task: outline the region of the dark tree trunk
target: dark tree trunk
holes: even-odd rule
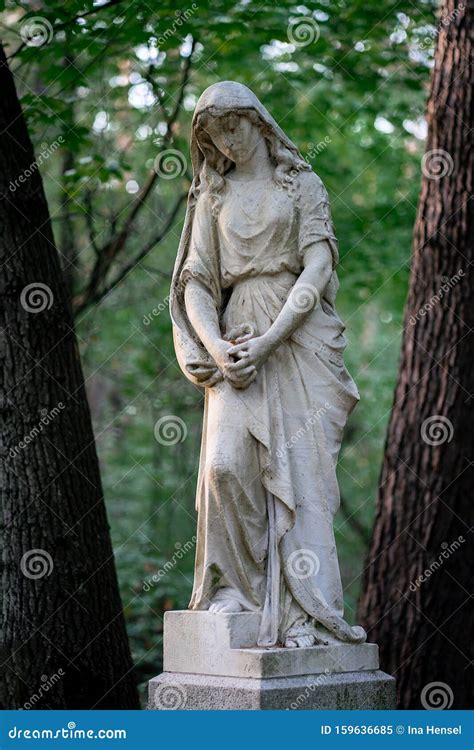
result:
[[[11,74],[2,49],[0,56],[0,89],[2,93],[0,112],[0,216],[2,261],[0,323],[0,396],[2,443],[2,624],[0,705],[5,708],[139,708],[119,593],[88,406],[70,308],[52,233],[44,192]]]
[[[428,142],[423,164],[422,188],[414,235],[414,246],[399,377],[389,427],[375,525],[365,575],[359,614],[371,640],[380,644],[382,667],[397,678],[399,707],[411,709],[432,706],[467,709],[472,698],[472,674],[469,669],[473,654],[472,566],[468,565],[472,546],[472,512],[474,441],[473,418],[474,355],[473,238],[472,207],[469,203],[472,187],[473,78],[472,73],[473,19],[467,3],[448,0],[442,10],[428,112]]]

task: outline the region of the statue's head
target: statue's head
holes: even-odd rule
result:
[[[269,156],[275,170],[274,175],[275,182],[284,189],[291,191],[294,178],[300,171],[312,168],[303,160],[296,147],[280,128],[252,91],[242,84],[231,81],[225,81],[213,85],[204,91],[197,104],[193,120],[193,131],[191,147],[195,182],[193,190],[197,192],[208,190],[210,194],[214,216],[218,213],[221,202],[220,198],[225,186],[225,177],[241,161],[247,160],[249,155],[262,141],[266,144]]]
[[[210,112],[204,112],[199,119],[199,126],[206,134],[212,143],[224,157],[236,164],[246,160],[249,154],[253,153],[264,137],[259,124],[258,118],[253,110],[249,110],[246,114],[230,111],[215,115]]]

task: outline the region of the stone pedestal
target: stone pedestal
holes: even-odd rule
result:
[[[254,613],[214,614],[206,612],[176,611],[166,613],[164,631],[164,672],[149,682],[149,710],[181,709],[192,710],[226,709],[230,710],[335,709],[394,709],[395,680],[379,670],[378,646],[366,643],[357,645],[338,643],[301,649],[272,648],[264,649],[255,647],[259,624],[259,615]]]

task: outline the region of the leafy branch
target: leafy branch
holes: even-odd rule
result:
[[[96,258],[88,279],[83,289],[73,300],[73,308],[76,315],[105,297],[136,265],[157,244],[164,238],[171,227],[186,196],[186,193],[181,194],[175,202],[164,222],[163,226],[159,233],[148,241],[136,256],[119,271],[115,275],[112,281],[108,281],[108,275],[116,261],[123,253],[137,220],[148,200],[159,177],[158,170],[151,169],[143,186],[132,203],[127,215],[120,228],[100,247],[94,246]],[[180,84],[174,106],[166,121],[166,128],[162,144],[164,148],[172,141],[174,128],[180,113],[191,70],[192,58],[196,42],[193,39],[190,53],[184,63]],[[88,228],[90,237],[96,237],[89,220]]]

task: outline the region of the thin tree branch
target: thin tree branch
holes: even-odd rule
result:
[[[136,219],[150,194],[159,176],[155,170],[151,170],[143,186],[132,203],[131,208],[119,232],[113,237],[101,248],[96,262],[92,270],[85,295],[85,299],[95,300],[97,291],[102,281],[106,276],[113,262],[124,248]],[[189,80],[193,53],[197,41],[193,39],[190,55],[186,58],[180,85],[174,108],[167,122],[167,128],[163,140],[163,145],[165,146],[172,140],[173,127],[178,117],[182,104],[187,84]]]
[[[60,23],[53,28],[56,30],[60,30],[73,23],[88,16],[95,14],[104,10],[108,8],[119,4],[125,0],[108,0],[108,2],[96,6],[65,21]]]
[[[99,5],[83,13],[75,15],[67,20],[57,24],[55,24],[53,28],[54,32],[61,30],[76,22],[78,20],[86,17],[123,2],[123,0],[110,0],[102,5]],[[6,58],[10,60],[14,58],[27,46],[27,42],[22,42],[14,52]]]
[[[86,189],[84,198],[85,214],[85,219],[88,232],[89,240],[90,244],[93,249],[95,254],[98,255],[99,253],[99,249],[97,245],[96,236],[94,217],[92,206],[92,191]]]
[[[88,294],[78,295],[74,301],[74,311],[76,316],[92,304],[97,304],[115,288],[158,243],[162,241],[172,226],[177,216],[181,206],[187,196],[186,192],[179,196],[164,225],[158,234],[147,242],[135,258],[125,265],[122,268],[111,282],[98,291],[92,296]]]

